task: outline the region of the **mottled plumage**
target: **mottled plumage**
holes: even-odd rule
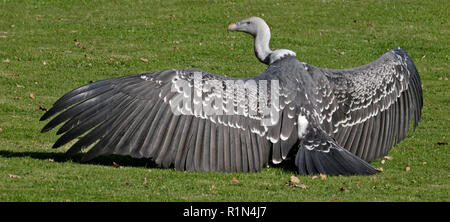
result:
[[[82,160],[87,161],[98,156],[115,153],[140,158],[150,158],[163,167],[174,167],[178,170],[199,171],[250,172],[259,171],[270,163],[279,163],[292,157],[300,174],[315,174],[320,173],[332,175],[372,174],[377,171],[366,162],[386,155],[393,145],[404,139],[408,132],[411,119],[415,128],[420,119],[423,102],[420,79],[413,62],[406,52],[399,48],[386,53],[378,59],[364,66],[352,69],[335,70],[319,68],[300,62],[292,51],[284,49],[271,51],[269,47],[270,33],[263,19],[252,17],[232,24],[227,28],[231,31],[243,31],[255,36],[255,54],[261,62],[268,64],[267,71],[257,76],[245,79],[231,78],[194,69],[167,70],[108,79],[91,83],[73,90],[62,96],[40,119],[45,120],[57,114],[41,131],[46,132],[64,123],[57,133],[62,135],[54,145],[55,149],[75,139],[81,137],[67,152],[70,156],[87,147],[91,147]],[[190,107],[181,106],[176,110],[182,115],[175,115],[171,107],[181,100],[180,93],[185,96],[200,95],[189,100]],[[269,112],[263,112],[263,104],[270,104],[275,101],[269,96],[279,88],[279,106]],[[216,111],[222,109],[226,114],[208,113],[198,108],[197,104],[209,105]],[[222,98],[223,105],[212,103],[213,98]],[[267,89],[267,95],[261,96],[259,89]],[[257,97],[261,100],[254,103],[247,102]],[[272,80],[277,80],[278,85],[271,85]],[[207,87],[198,87],[206,84],[214,84]],[[237,107],[229,109],[231,103]],[[242,87],[248,83],[251,87]]]

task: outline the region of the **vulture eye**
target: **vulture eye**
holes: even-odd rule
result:
[[[247,24],[248,25],[252,22],[249,21],[245,23]]]

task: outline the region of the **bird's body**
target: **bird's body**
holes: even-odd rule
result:
[[[49,122],[42,131],[47,131],[64,122],[57,134],[64,133],[53,146],[58,147],[78,137],[83,136],[67,152],[72,155],[95,143],[83,159],[89,160],[97,156],[112,153],[150,158],[163,167],[174,166],[177,170],[239,172],[258,171],[270,163],[278,163],[289,158],[293,159],[300,174],[313,174],[320,173],[333,175],[372,174],[377,171],[367,163],[386,154],[394,144],[405,138],[409,128],[409,120],[414,119],[414,128],[420,119],[422,103],[422,94],[419,76],[410,57],[400,48],[390,51],[375,61],[359,68],[341,70],[323,69],[300,62],[293,51],[285,49],[271,51],[269,47],[270,32],[263,19],[252,17],[230,25],[228,30],[248,32],[255,37],[255,54],[261,62],[268,64],[267,70],[262,74],[246,79],[229,78],[195,69],[169,70],[121,77],[98,81],[78,88],[61,97],[41,119],[46,119],[59,112],[64,111]],[[270,108],[267,112],[263,107],[267,103]],[[198,104],[211,108],[210,112]]]

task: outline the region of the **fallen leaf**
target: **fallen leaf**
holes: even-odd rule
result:
[[[145,58],[140,58],[140,60],[144,62],[148,62],[149,60]]]
[[[313,180],[318,178],[318,176],[314,175],[316,176],[312,176],[312,178]]]
[[[308,189],[309,187],[303,184],[296,184],[296,187],[299,187],[303,189]]]
[[[50,159],[52,158],[48,159],[49,162],[54,162],[54,159]]]
[[[214,185],[211,185],[210,188],[212,190],[214,190],[218,188]]]
[[[12,174],[8,174],[9,177],[12,178],[20,178],[20,176]]]
[[[35,95],[32,93],[30,93],[29,96],[31,99],[35,99]]]
[[[293,175],[290,177],[290,182],[294,183],[295,184],[301,183],[300,182],[299,178]]]
[[[423,165],[426,165],[427,163],[428,162],[423,162]],[[0,131],[1,133],[1,129],[0,127]]]
[[[45,61],[43,61],[43,65],[47,65],[49,64]]]
[[[321,179],[324,180],[327,178],[327,175],[323,174],[320,174]]]
[[[239,180],[237,178],[233,177],[231,180],[232,183],[239,183]]]
[[[17,97],[13,97],[13,99],[18,100],[24,99],[22,98],[24,97],[20,97],[16,96]]]
[[[110,63],[115,61],[115,59],[114,58],[110,58],[106,61]]]
[[[411,170],[411,168],[409,166],[405,168],[405,172],[406,170],[407,172]]]
[[[379,172],[383,172],[384,171],[383,168],[379,167],[381,168],[377,168],[375,169]]]
[[[0,133],[3,131],[1,127],[0,129]]]
[[[147,179],[148,178],[144,177],[144,182],[143,183],[144,185],[147,184]]]
[[[448,145],[448,142],[443,142],[439,141],[438,143],[437,141],[437,145]]]
[[[291,179],[284,184],[292,188],[297,187],[304,189],[306,189],[309,187],[307,186],[306,185],[301,183],[299,178],[293,175],[289,178]]]
[[[43,106],[38,107],[36,110],[39,111],[47,111],[47,108]]]
[[[285,184],[285,185],[290,187],[291,188],[298,187],[304,189],[308,189],[309,187],[304,184],[300,183],[294,183],[290,181],[287,181]]]
[[[8,59],[3,60],[4,63],[9,63],[10,61],[10,59],[6,58]]]
[[[448,81],[448,77],[445,77],[445,80]]]
[[[5,35],[1,35],[0,38],[2,38],[6,39],[8,37]]]
[[[126,186],[130,186],[130,183],[126,182],[125,183]]]
[[[79,31],[77,30],[72,30],[71,33],[77,33]]]
[[[343,51],[338,53],[341,55],[345,55],[345,52]]]
[[[426,55],[424,55],[420,58],[423,59],[427,58],[426,57]]]
[[[121,166],[115,162],[113,162],[113,167],[116,168],[121,168]]]
[[[147,170],[148,172],[152,172],[152,170],[150,169]]]
[[[384,156],[385,159],[389,160],[393,160],[393,157],[391,156]]]
[[[344,187],[340,187],[339,190],[340,191],[342,192],[346,190]]]
[[[85,49],[86,48],[82,45],[81,45],[80,41],[79,43],[77,39],[74,39],[75,45],[79,48],[81,49]]]
[[[385,164],[385,160],[381,160],[381,164]]]
[[[16,87],[21,88],[26,88],[24,86],[17,83],[16,82]]]
[[[361,184],[360,181],[357,181],[356,184],[358,186],[362,185]]]

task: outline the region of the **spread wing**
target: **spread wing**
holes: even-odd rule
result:
[[[215,75],[194,69],[180,69],[134,75],[97,81],[70,91],[55,102],[52,108],[42,116],[41,120],[45,120],[58,113],[41,131],[46,132],[63,123],[56,134],[63,134],[54,145],[55,149],[77,138],[82,137],[66,152],[72,155],[85,148],[91,147],[84,157],[83,162],[92,159],[99,155],[115,153],[153,159],[159,165],[165,167],[175,166],[177,170],[202,171],[215,171],[238,172],[257,171],[268,164],[272,142],[277,143],[281,135],[291,134],[293,127],[283,130],[281,129],[283,109],[262,110],[262,102],[270,103],[270,69],[260,76],[244,80]],[[198,106],[209,102],[209,113]],[[266,97],[260,95],[259,88],[267,87]],[[261,100],[254,103],[248,101],[256,95]],[[213,80],[214,85],[206,87],[207,80]],[[242,85],[236,86],[236,80],[241,80]],[[266,80],[267,85],[261,84],[260,80]],[[284,126],[294,125],[293,120]],[[254,83],[247,87],[247,82]],[[220,115],[220,108],[225,112]],[[288,103],[284,98],[282,104]]]
[[[370,161],[386,155],[393,145],[405,138],[410,127],[410,122],[412,118],[415,129],[421,117],[421,111],[423,104],[422,89],[419,75],[413,62],[407,53],[398,47],[373,62],[358,68],[343,70],[321,69],[309,65],[309,71],[318,83],[317,92],[317,104],[321,113],[320,123],[325,130],[342,146],[363,160]]]

